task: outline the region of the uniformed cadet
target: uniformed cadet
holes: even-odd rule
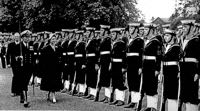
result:
[[[180,67],[181,71],[180,73],[181,87],[181,92],[180,97],[181,101],[182,109],[185,109],[187,111],[198,111],[198,106],[199,102],[198,95],[199,82],[198,84],[199,74],[199,60],[200,54],[199,50],[197,50],[199,46],[199,38],[194,36],[193,37],[193,32],[194,24],[195,20],[184,20],[180,21],[182,22],[184,30],[183,34],[184,38],[182,42],[182,48],[184,52],[182,59],[180,63]],[[183,102],[183,106],[182,104]]]
[[[115,28],[111,29],[112,38],[113,42],[112,44],[111,61],[111,77],[112,81],[111,83],[112,89],[110,101],[111,102],[110,105],[113,105],[120,106],[124,105],[125,95],[125,90],[128,88],[125,85],[125,81],[126,63],[126,46],[125,42],[122,41],[121,32],[122,31],[121,28]],[[115,91],[115,101],[113,101],[114,93]]]
[[[69,44],[68,42],[67,54],[67,58],[68,56],[67,61],[67,72],[69,77],[69,81],[70,85],[69,84],[70,89],[69,87],[70,91],[70,94],[72,94],[72,91],[74,88],[75,87],[73,83],[74,79],[75,71],[75,57],[74,55],[75,47],[77,43],[77,41],[75,37],[77,36],[74,34],[73,34],[70,39]],[[72,30],[74,31],[74,33],[78,30],[76,29]]]
[[[75,33],[78,35],[77,41],[78,39],[78,41],[75,48],[75,60],[76,64],[75,68],[76,72],[74,81],[75,87],[73,90],[74,90],[73,93],[75,93],[76,87],[77,86],[78,86],[77,91],[78,93],[75,95],[80,97],[84,95],[86,86],[85,82],[85,78],[86,64],[86,52],[85,48],[86,44],[86,39],[84,34],[84,30],[80,30]]]
[[[75,32],[75,36],[74,40],[76,40],[77,41],[74,47],[74,71],[75,69],[74,77],[72,83],[72,88],[70,93],[73,95],[77,95],[78,92],[77,87],[78,89],[77,85],[78,85],[76,81],[76,79],[80,79],[78,78],[76,78],[77,73],[76,72],[76,60],[75,53],[76,47],[78,43],[80,38],[82,35],[82,31],[76,30]]]
[[[176,36],[175,31],[169,29],[165,29],[164,31],[164,35],[165,45],[164,43],[165,49],[162,61],[163,61],[163,73],[162,71],[164,78],[164,95],[163,93],[164,98],[163,100],[164,104],[162,106],[162,111],[178,111],[178,104],[180,88],[179,77],[180,68],[179,65],[179,60],[181,59],[182,53],[182,49],[178,43],[177,40]]]
[[[70,80],[69,82],[69,77],[70,71],[68,74],[68,45],[70,40],[74,35],[74,30],[72,29],[62,29],[62,30],[64,33],[64,39],[61,45],[62,45],[63,51],[63,66],[64,64],[63,69],[63,76],[62,76],[64,88],[62,91],[62,93],[69,92],[71,89]]]
[[[141,75],[142,71],[142,59],[144,43],[143,39],[140,37],[138,35],[140,24],[141,23],[130,23],[129,26],[129,31],[130,35],[129,42],[127,50],[127,79],[128,83],[129,95],[128,103],[129,105],[124,108],[136,108],[136,104],[139,103],[140,98],[141,87],[140,89],[141,83],[141,79],[142,79]]]
[[[153,110],[157,110],[158,94],[157,90],[158,82],[158,76],[160,72],[161,65],[162,51],[162,45],[160,41],[158,35],[154,35],[156,30],[154,26],[151,24],[144,25],[147,27],[146,34],[144,35],[147,35],[147,39],[145,42],[144,50],[143,55],[143,67],[142,65],[143,71],[142,69],[143,77],[143,88],[142,86],[143,91],[146,95],[147,99],[147,106],[145,109],[145,111]]]
[[[87,92],[89,88],[89,94],[86,96],[85,97],[86,99],[93,100],[95,99],[97,91],[96,86],[97,86],[98,74],[99,65],[98,62],[99,58],[98,47],[98,40],[99,39],[95,38],[95,28],[91,27],[86,27],[86,33],[90,34],[89,35],[89,38],[87,39],[89,39],[86,46],[86,80],[87,90],[86,90]]]
[[[106,25],[100,25],[101,29],[99,30],[101,30],[101,34],[102,34],[100,38],[101,38],[101,42],[99,48],[100,56],[99,61],[100,59],[100,66],[98,80],[99,78],[97,85],[97,95],[95,99],[95,101],[98,101],[99,99],[99,94],[102,87],[106,88],[105,89],[105,91],[104,98],[101,100],[99,101],[102,102],[107,103],[109,101],[110,97],[110,92],[111,94],[109,87],[110,87],[111,75],[109,70],[109,66],[111,61],[111,37],[108,35],[109,33],[110,26]]]

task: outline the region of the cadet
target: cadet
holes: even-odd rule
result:
[[[180,73],[181,85],[181,92],[180,96],[181,102],[186,109],[186,111],[198,111],[198,102],[199,104],[198,94],[199,82],[198,84],[199,74],[199,66],[198,68],[200,54],[199,50],[196,50],[200,47],[199,44],[199,38],[195,36],[193,36],[194,31],[193,33],[194,24],[195,20],[184,20],[180,21],[182,22],[184,28],[183,37],[181,38],[185,38],[182,41],[182,46],[184,53],[184,54],[180,63],[180,67],[181,71]]]
[[[145,25],[147,28],[146,33],[147,39],[145,42],[143,60],[143,67],[142,65],[143,71],[142,69],[143,77],[143,89],[142,89],[146,95],[147,99],[147,108],[144,109],[146,110],[155,110],[157,109],[158,95],[157,89],[158,87],[158,76],[160,72],[161,67],[162,49],[162,44],[158,38],[162,38],[157,35],[154,35],[156,30],[156,29],[153,24],[145,24]]]
[[[162,109],[166,111],[178,111],[179,93],[180,92],[179,73],[180,72],[179,61],[181,58],[182,53],[182,49],[178,43],[176,36],[175,31],[169,29],[165,29],[164,31],[165,49],[162,61],[163,61],[163,66],[164,84],[164,95],[163,93],[164,99],[164,105],[161,106],[163,107]]]
[[[138,35],[140,24],[141,23],[130,23],[129,26],[129,31],[130,35],[129,42],[127,50],[127,77],[129,92],[129,96],[128,103],[129,105],[124,108],[132,108],[136,107],[136,104],[139,103],[140,97],[141,99],[140,94],[141,90],[140,88],[141,84],[142,63],[142,59],[144,43],[143,39],[140,37]]]
[[[98,41],[96,37],[95,39],[95,28],[91,27],[86,27],[86,33],[88,33],[88,39],[89,39],[86,46],[86,77],[87,75],[86,80],[87,89],[86,91],[90,90],[88,96],[85,97],[86,99],[93,100],[95,99],[97,91],[96,86],[97,86],[98,74],[98,68],[99,70],[98,61],[99,57],[98,48]]]
[[[110,87],[111,75],[109,70],[109,66],[111,61],[111,37],[108,35],[109,33],[110,26],[104,25],[100,25],[101,29],[100,28],[101,32],[101,36],[100,34],[101,41],[99,49],[100,55],[100,62],[99,77],[98,75],[99,79],[97,85],[97,95],[95,101],[98,101],[99,97],[99,94],[102,87],[106,88],[105,89],[105,95],[104,99],[100,100],[100,102],[108,103],[106,102],[108,102],[110,97],[110,92],[111,94],[109,87]]]
[[[112,39],[113,43],[112,44],[111,63],[111,67],[110,65],[111,70],[112,88],[113,88],[111,94],[110,105],[113,105],[120,106],[124,105],[125,94],[125,90],[127,89],[124,83],[125,83],[125,79],[126,63],[126,46],[125,42],[122,41],[121,32],[122,31],[121,28],[113,28],[112,30],[111,28]],[[113,101],[114,93],[114,91],[116,96],[115,101]]]

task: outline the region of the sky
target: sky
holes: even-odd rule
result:
[[[164,18],[169,18],[172,13],[174,12],[175,8],[175,0],[138,0],[138,4],[137,6],[142,12],[145,16],[147,22],[150,22],[150,20],[153,16],[155,18],[159,17]]]

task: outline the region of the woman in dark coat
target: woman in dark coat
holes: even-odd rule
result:
[[[44,60],[43,69],[43,73],[41,82],[41,86],[40,89],[46,91],[48,91],[48,95],[47,100],[50,100],[50,95],[52,92],[52,102],[55,103],[56,103],[55,92],[60,91],[62,88],[62,83],[60,70],[57,50],[56,46],[55,46],[57,42],[56,37],[56,36],[52,34],[50,37],[50,44],[45,47],[44,46],[43,52]]]

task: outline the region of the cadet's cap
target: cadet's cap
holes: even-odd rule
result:
[[[175,31],[174,30],[166,29],[164,31],[165,34],[170,34],[175,35]]]
[[[93,27],[86,27],[86,30],[89,31],[95,31],[95,28]]]
[[[101,31],[100,30],[96,30],[95,33],[100,33]]]
[[[129,23],[128,26],[137,27],[141,26],[140,25],[140,23]]]
[[[195,21],[196,20],[181,20],[181,23],[184,25],[194,25]]]
[[[176,27],[179,29],[182,29],[183,27],[184,26],[180,25]]]
[[[47,31],[43,31],[44,34],[51,34],[51,32]]]
[[[121,28],[113,28],[109,30],[112,32],[121,32]]]
[[[24,35],[31,35],[33,33],[31,31],[27,30],[26,30],[22,32],[21,35],[23,37],[27,37]]]
[[[37,33],[33,33],[32,36],[36,37],[37,35]]]
[[[62,29],[63,32],[70,32],[68,33],[72,32],[70,33],[74,32],[74,29]]]
[[[143,25],[142,27],[139,28],[139,30],[144,30],[145,29]]]
[[[84,30],[78,30],[77,29],[76,34],[83,34],[84,32]]]
[[[164,28],[169,28],[170,26],[170,24],[166,24],[161,26]]]
[[[106,29],[106,28],[109,29],[111,27],[108,25],[100,25],[101,28]]]

